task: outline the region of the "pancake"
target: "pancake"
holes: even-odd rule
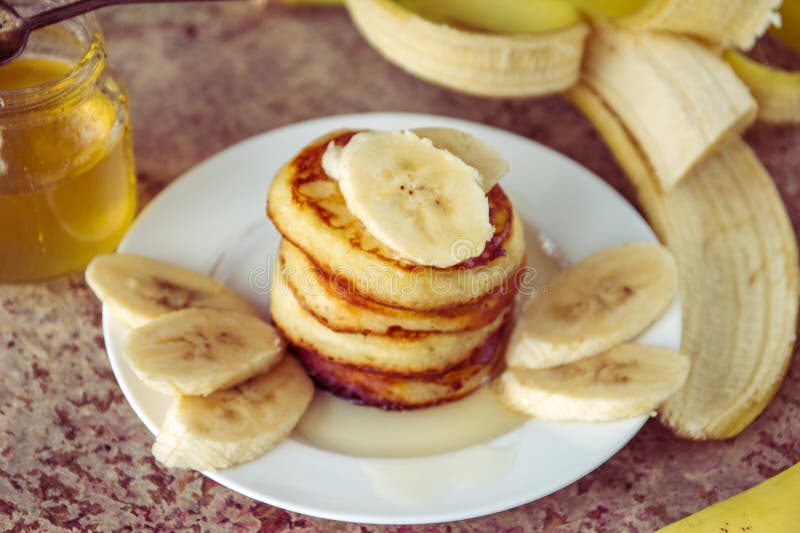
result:
[[[412,264],[402,259],[372,236],[360,221],[349,212],[336,182],[327,176],[321,167],[321,159],[329,140],[344,145],[356,131],[331,133],[306,147],[275,176],[268,194],[267,213],[283,236],[308,255],[312,262],[327,272],[336,272],[337,279],[346,279],[348,285],[368,299],[387,306],[423,311],[438,311],[474,303],[508,280],[524,256],[523,225],[500,186],[496,186],[488,193],[490,220],[495,229],[482,254],[449,268],[439,268]]]
[[[348,209],[337,183],[325,174],[320,162],[330,140],[344,146],[356,131],[335,132],[311,143],[280,170],[273,181],[268,195],[267,212],[284,238],[274,270],[270,306],[273,321],[290,348],[321,387],[350,400],[389,409],[411,409],[459,399],[490,380],[501,361],[516,294],[515,274],[525,263],[524,225],[499,185],[487,193],[490,221],[495,231],[480,255],[446,269],[410,263],[379,242]]]
[[[402,336],[407,332],[457,332],[478,329],[490,323],[513,302],[516,292],[514,284],[509,282],[502,284],[473,304],[434,312],[421,311],[417,312],[384,305],[364,297],[342,283],[337,283],[330,273],[315,265],[305,253],[284,239],[281,243],[279,253],[285,280],[300,304],[318,320],[330,329],[338,332],[365,333]]]
[[[487,325],[474,330],[456,333],[408,332],[404,335],[379,335],[359,333],[345,333],[333,331],[320,322],[299,303],[282,275],[283,265],[277,260],[275,268],[270,296],[270,310],[273,321],[281,333],[292,345],[304,347],[323,355],[336,362],[364,368],[376,373],[384,373],[399,376],[413,377],[423,374],[433,375],[454,367],[468,358],[473,350],[482,344],[487,337],[500,328],[511,308],[505,310]]]
[[[421,408],[457,400],[469,394],[492,378],[502,363],[506,329],[505,325],[490,335],[459,364],[439,374],[405,377],[372,372],[366,369],[337,362],[311,349],[295,345],[291,349],[317,385],[340,397],[359,403],[391,410]]]

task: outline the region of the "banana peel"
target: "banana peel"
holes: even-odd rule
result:
[[[678,265],[680,295],[683,306],[683,334],[680,351],[692,357],[692,368],[686,383],[659,411],[659,418],[679,436],[700,440],[731,438],[743,430],[768,404],[786,373],[795,341],[800,283],[796,238],[783,203],[769,175],[748,145],[736,137],[715,151],[674,190],[665,194],[658,186],[654,173],[634,138],[599,95],[583,83],[568,91],[568,97],[593,123],[636,188],[641,207],[657,233],[674,254]]]
[[[755,120],[757,105],[745,86],[735,75],[732,69],[707,47],[687,37],[631,30],[607,24],[596,23],[589,41],[582,76],[583,81],[601,96],[635,138],[653,169],[663,190],[671,190],[708,154],[729,137],[742,131]]]
[[[781,19],[781,25],[770,28],[770,33],[774,36],[800,53],[800,0],[784,0],[782,4],[779,12]]]
[[[618,19],[620,23],[632,28],[688,34],[713,43],[748,50],[767,29],[800,52],[800,0],[738,0],[500,0],[496,3],[479,0],[395,0],[399,4],[435,23],[453,24],[480,31],[503,33],[537,33],[566,28],[581,22],[581,12],[589,16]],[[281,0],[285,5],[342,5],[346,0]]]
[[[493,97],[518,97],[535,96],[562,91],[575,83],[579,75],[585,40],[589,31],[588,24],[581,22],[564,29],[540,33],[507,35],[470,31],[430,21],[390,0],[347,0],[346,5],[355,24],[370,44],[389,61],[425,80],[470,94]]]
[[[776,12],[782,0],[650,0],[641,9],[626,17],[619,19],[621,25],[642,30],[651,30],[681,34],[687,34],[724,47],[731,46],[749,51],[760,36],[771,26],[780,23],[780,15]]]
[[[773,68],[762,64],[734,50],[727,50],[723,57],[731,66],[739,77],[749,88],[751,93],[758,103],[758,120],[774,124],[800,123],[800,72],[794,72]]]
[[[766,66],[733,50],[727,50],[724,55],[725,60],[733,67],[737,74],[748,86],[759,105],[758,117],[760,121],[776,124],[800,123],[800,72],[787,71]],[[781,24],[771,27],[769,31],[772,35],[798,52],[800,52],[800,0],[784,0],[780,7]]]

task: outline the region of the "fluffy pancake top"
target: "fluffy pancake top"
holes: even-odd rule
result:
[[[384,304],[403,308],[435,310],[442,307],[465,304],[476,300],[504,281],[517,267],[524,254],[523,227],[501,187],[496,186],[488,193],[490,219],[495,231],[481,255],[445,269],[414,264],[403,260],[372,236],[358,219],[348,210],[337,183],[325,174],[321,161],[329,141],[344,145],[357,131],[344,131],[330,134],[310,144],[280,170],[270,188],[267,206],[268,214],[284,237],[302,250],[319,266],[348,279],[356,290],[371,299]]]
[[[344,233],[353,246],[369,252],[392,264],[397,268],[412,269],[427,268],[439,270],[444,269],[416,264],[397,257],[396,253],[373,237],[364,226],[347,208],[336,181],[327,176],[322,166],[322,158],[329,141],[343,147],[358,131],[347,131],[334,135],[331,139],[313,144],[302,151],[291,162],[294,172],[289,184],[291,188],[293,202],[314,212],[321,222],[332,228]],[[495,187],[488,194],[490,205],[490,221],[495,229],[482,254],[476,257],[470,258],[450,268],[472,268],[485,264],[506,253],[503,245],[511,228],[511,203],[500,187]]]

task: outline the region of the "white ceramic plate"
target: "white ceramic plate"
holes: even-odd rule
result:
[[[254,137],[221,152],[180,177],[145,208],[125,238],[119,250],[148,255],[215,275],[266,312],[268,299],[267,282],[279,237],[265,215],[265,198],[271,178],[283,163],[311,140],[331,130],[342,128],[398,129],[425,126],[448,126],[471,132],[501,151],[512,167],[502,184],[528,226],[536,225],[551,236],[571,262],[598,250],[631,241],[655,241],[650,228],[625,200],[596,176],[564,156],[522,137],[490,127],[451,118],[413,114],[380,113],[329,117],[287,126]],[[610,458],[642,427],[644,418],[605,424],[557,424],[532,421],[490,443],[436,456],[396,459],[367,459],[319,450],[292,437],[256,461],[221,472],[205,474],[219,483],[252,498],[293,511],[326,518],[367,523],[402,524],[439,522],[476,517],[500,511],[540,498],[584,476]],[[157,432],[170,399],[145,387],[136,377],[122,357],[121,346],[127,330],[104,309],[104,332],[111,365],[122,390],[134,410],[151,432]],[[665,315],[640,340],[677,350],[681,335],[680,307],[676,301]]]

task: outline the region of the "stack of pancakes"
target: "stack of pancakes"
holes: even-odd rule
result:
[[[337,183],[326,175],[320,162],[330,140],[344,146],[357,131],[331,133],[307,146],[278,172],[269,190],[267,212],[283,237],[275,267],[270,309],[274,323],[290,344],[292,350],[319,386],[342,397],[391,410],[422,407],[462,398],[490,379],[502,360],[502,354],[516,294],[514,276],[525,263],[523,225],[499,185],[489,192],[490,219],[495,231],[482,254],[445,269],[409,263],[375,239],[348,210]]]

